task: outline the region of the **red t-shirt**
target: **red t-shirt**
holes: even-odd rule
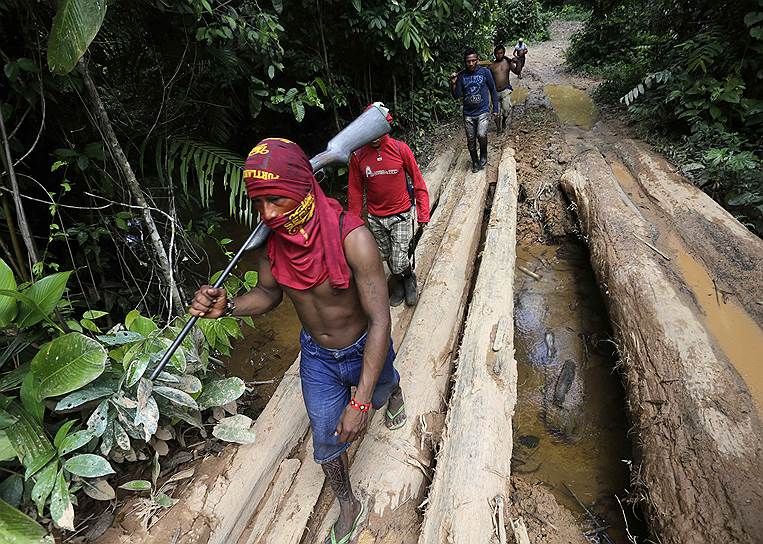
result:
[[[376,216],[384,217],[407,211],[411,205],[406,182],[406,172],[413,181],[414,196],[416,204],[418,222],[423,223],[429,222],[430,215],[428,191],[422,175],[411,150],[408,145],[401,141],[395,140],[386,135],[381,140],[379,149],[375,149],[369,144],[354,152],[350,160],[348,188],[348,208],[350,213],[360,216],[363,204],[363,191],[365,187],[368,212]]]

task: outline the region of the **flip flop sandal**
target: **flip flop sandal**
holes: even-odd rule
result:
[[[358,525],[358,524],[364,513],[364,506],[361,502],[361,509],[356,517],[350,530],[341,540],[336,540],[335,530],[335,526],[333,524],[330,533],[330,544],[348,544],[350,541]]]
[[[386,410],[386,414],[387,421],[392,422],[405,411],[405,402],[400,407],[397,412],[393,414],[389,409]],[[407,415],[402,421],[395,425],[387,425],[388,430],[395,430],[399,429],[403,427],[407,421]]]

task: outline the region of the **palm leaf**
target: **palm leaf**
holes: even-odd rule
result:
[[[106,0],[62,0],[55,15],[48,45],[48,63],[51,70],[57,74],[64,75],[71,72],[98,32],[104,20],[107,4]]]
[[[208,206],[215,191],[228,188],[229,196],[229,215],[248,225],[252,224],[253,213],[251,203],[247,197],[243,176],[244,161],[239,155],[225,148],[205,142],[183,138],[174,138],[169,142],[167,162],[167,178],[172,181],[176,172],[176,164],[181,188],[187,195],[190,191],[189,186],[189,177],[195,177],[198,194],[202,206]]]

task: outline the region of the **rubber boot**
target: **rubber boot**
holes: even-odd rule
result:
[[[398,274],[391,274],[388,283],[390,306],[395,307],[400,305],[403,301],[406,295],[403,283],[403,276]]]
[[[405,302],[407,306],[415,306],[418,300],[417,285],[417,278],[410,266],[403,273],[403,281],[405,297]]]
[[[478,172],[480,168],[476,150],[476,148],[473,152],[471,149],[469,150],[472,162],[472,173],[474,173]]]
[[[488,161],[487,156],[487,141],[485,140],[484,142],[480,142],[480,157],[478,165],[480,169],[484,168],[487,164]]]

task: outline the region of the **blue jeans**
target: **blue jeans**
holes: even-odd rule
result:
[[[300,376],[303,395],[313,434],[314,454],[315,461],[321,464],[334,460],[349,448],[350,443],[340,443],[334,432],[344,410],[351,400],[350,387],[358,385],[363,363],[363,355],[367,336],[367,332],[351,345],[342,349],[330,349],[319,346],[306,331],[302,330],[300,337],[301,349]],[[384,366],[379,376],[372,398],[373,407],[377,409],[383,406],[398,386],[401,377],[393,365],[395,355],[391,338]]]

